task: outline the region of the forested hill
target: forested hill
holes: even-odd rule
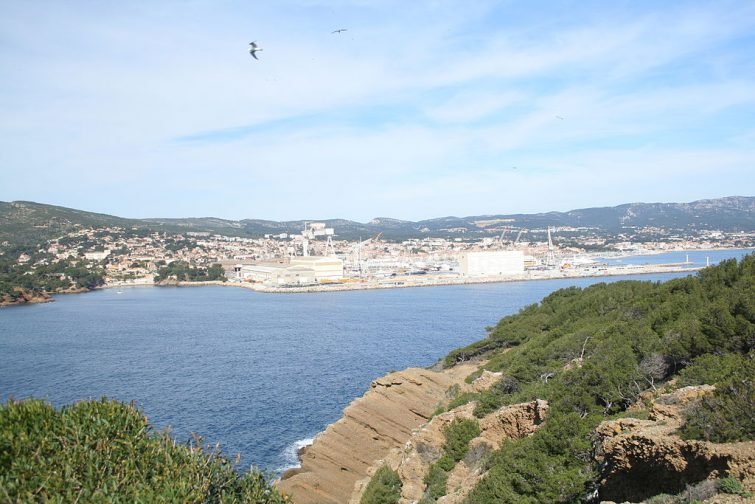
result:
[[[542,428],[529,438],[505,444],[487,460],[487,474],[466,501],[473,503],[506,502],[574,502],[597,490],[603,468],[595,462],[593,431],[601,421],[627,414],[627,408],[637,402],[641,394],[661,389],[706,383],[718,386],[715,397],[689,413],[682,431],[683,437],[723,442],[755,439],[755,302],[755,255],[748,255],[739,262],[733,259],[701,271],[698,275],[659,283],[627,281],[560,290],[492,326],[486,339],[450,353],[445,360],[446,367],[472,359],[490,359],[484,368],[504,373],[500,382],[485,392],[457,397],[449,408],[477,400],[475,415],[481,417],[503,405],[545,398],[550,404],[550,413]],[[662,488],[643,487],[642,492],[679,493],[689,481],[668,479]]]
[[[505,214],[459,217],[445,217],[416,221],[401,220],[392,218],[376,218],[366,223],[342,219],[317,219],[336,229],[338,236],[343,239],[365,238],[382,232],[383,239],[392,240],[422,237],[497,236],[507,227],[523,230],[543,229],[549,226],[596,229],[599,233],[616,233],[648,227],[679,231],[701,230],[748,231],[755,229],[755,197],[741,197],[734,196],[686,203],[633,203],[610,207],[578,209],[565,212],[551,212],[532,214]],[[255,219],[231,220],[210,217],[198,218],[169,218],[127,219],[115,216],[32,202],[17,201],[13,202],[0,202],[0,240],[15,243],[35,243],[63,234],[76,226],[93,227],[117,226],[126,228],[135,227],[171,232],[194,231],[236,236],[258,237],[266,234],[299,233],[304,229],[305,223],[314,220],[276,221]]]

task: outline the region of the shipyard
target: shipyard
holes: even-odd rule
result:
[[[588,253],[582,248],[556,246],[553,237],[558,228],[548,227],[533,234],[543,234],[543,242],[521,240],[527,230],[519,229],[506,239],[508,227],[497,237],[487,237],[474,241],[438,238],[416,239],[393,242],[381,240],[382,233],[364,240],[339,242],[334,240],[335,230],[324,223],[306,223],[302,233],[293,235],[265,236],[266,240],[287,240],[287,244],[276,248],[285,251],[285,257],[275,257],[271,260],[224,263],[228,285],[236,285],[262,292],[291,293],[417,287],[605,276],[632,275],[695,271],[705,266],[692,263],[687,255],[684,261],[664,264],[623,264],[615,262],[621,257],[668,252],[668,247],[639,248],[626,243],[627,250],[607,255],[600,253]],[[700,248],[698,243],[691,248]]]

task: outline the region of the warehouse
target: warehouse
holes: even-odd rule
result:
[[[299,266],[313,269],[316,282],[329,281],[339,281],[343,279],[344,269],[342,260],[335,257],[310,256],[306,257],[292,257],[290,260],[290,266]]]
[[[274,285],[307,285],[319,282],[328,282],[339,281],[343,279],[343,260],[333,257],[293,257],[288,264],[275,263],[271,264],[237,265],[234,269],[239,280],[251,281]]]
[[[493,251],[489,252],[470,252],[462,254],[459,259],[460,270],[463,275],[468,276],[494,276],[519,274],[524,272],[524,255],[522,251]]]

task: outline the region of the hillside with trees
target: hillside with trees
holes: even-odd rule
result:
[[[457,394],[446,410],[473,402],[475,416],[481,418],[501,407],[539,399],[547,401],[550,411],[539,429],[523,439],[506,441],[495,452],[473,454],[482,465],[484,476],[466,498],[466,503],[517,502],[548,503],[590,501],[611,496],[601,484],[606,467],[597,454],[596,429],[607,421],[649,415],[642,407],[662,392],[703,384],[715,385],[715,391],[684,410],[684,423],[675,434],[678,438],[720,443],[755,441],[755,276],[755,254],[739,260],[728,260],[688,277],[661,282],[626,281],[559,290],[492,326],[486,339],[450,353],[442,363],[447,368],[472,360],[483,362],[486,370],[502,373],[500,379],[486,391]],[[42,401],[9,402],[0,408],[0,489],[11,502],[33,500],[121,500],[203,502],[285,502],[257,471],[238,475],[232,464],[218,453],[201,450],[201,442],[180,446],[166,434],[154,432],[141,414],[132,407],[106,400],[83,402],[57,410]],[[446,429],[444,451],[426,476],[427,492],[422,504],[434,502],[447,494],[450,470],[467,457],[468,442],[479,433],[476,422],[458,422]],[[707,478],[704,474],[693,479],[665,479],[660,486],[647,485],[639,490],[644,498],[660,493],[671,494],[656,502],[685,502]],[[370,486],[363,502],[395,502],[402,482],[386,468]],[[723,470],[710,490],[748,495],[740,481]]]
[[[104,269],[99,265],[81,258],[54,259],[47,254],[41,253],[34,247],[25,248],[21,247],[0,255],[0,306],[33,301],[44,301],[49,299],[50,294],[68,292],[79,292],[93,289],[104,284]],[[18,255],[27,260],[18,261]]]
[[[577,209],[564,212],[553,211],[533,214],[504,214],[458,217],[452,216],[412,221],[381,217],[364,223],[343,219],[314,219],[336,229],[340,238],[354,240],[382,233],[383,238],[389,240],[430,237],[479,237],[500,235],[503,227],[531,230],[545,230],[548,226],[589,230],[590,235],[607,237],[632,236],[639,238],[651,231],[654,240],[670,232],[685,234],[714,230],[730,232],[749,231],[755,228],[755,196],[732,196],[686,203],[629,203],[611,207]],[[57,206],[25,201],[0,202],[0,242],[31,244],[57,237],[75,229],[85,227],[117,227],[170,233],[205,232],[229,236],[258,237],[268,234],[297,234],[312,220],[274,221],[249,218],[236,221],[211,217],[195,218],[165,218],[131,219]]]
[[[744,474],[755,474],[755,444],[740,443],[755,440],[755,259],[752,253],[741,260],[728,260],[689,277],[660,282],[625,281],[559,290],[489,328],[485,339],[450,353],[442,363],[447,368],[473,360],[484,365],[466,381],[471,382],[486,370],[502,373],[493,386],[480,392],[457,393],[444,411],[453,412],[470,403],[474,406],[474,416],[481,420],[504,407],[536,400],[547,400],[549,413],[537,431],[522,439],[504,441],[500,448],[489,453],[477,452],[467,463],[484,475],[463,500],[469,504],[587,502],[610,500],[640,502],[662,493],[653,502],[674,503],[701,500],[719,492],[748,494],[738,477],[732,477],[719,457],[716,472],[699,462],[690,473],[663,470],[657,479],[640,466],[636,474],[619,476],[629,484],[608,486],[607,472],[617,470],[606,462],[597,433],[599,426],[622,430],[621,425],[642,425],[654,411],[655,400],[663,400],[689,386],[714,385],[715,389],[681,409],[680,427],[671,433],[675,440],[664,446],[683,446],[687,439],[745,450]],[[458,460],[441,457],[428,468],[423,504],[432,503],[453,490],[445,483]],[[371,495],[389,494],[389,487],[376,479],[362,503],[398,502],[390,499],[374,500]],[[648,447],[644,452],[650,466],[664,455]]]
[[[488,474],[468,498],[468,503],[505,502],[568,502],[581,499],[595,489],[600,470],[593,459],[591,434],[601,421],[621,415],[645,393],[674,378],[682,385],[707,383],[718,387],[715,395],[689,411],[682,436],[724,442],[755,439],[755,310],[755,256],[749,255],[739,262],[731,260],[701,271],[698,275],[659,283],[629,281],[560,290],[498,323],[484,340],[450,353],[444,362],[447,367],[472,358],[491,359],[484,368],[504,373],[500,383],[484,393],[456,398],[455,405],[477,400],[475,415],[481,416],[501,406],[540,398],[551,404],[550,415],[543,428],[527,439],[506,444],[488,460]]]

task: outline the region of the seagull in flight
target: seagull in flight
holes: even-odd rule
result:
[[[557,119],[564,120],[564,118],[562,116],[558,115],[555,116]]]
[[[340,28],[342,29],[338,29],[331,32],[331,34],[335,34],[337,33],[339,34],[348,30],[345,28]]]
[[[249,52],[251,56],[257,60],[258,60],[258,57],[256,56],[256,52],[264,50],[261,48],[257,46],[256,41],[252,41],[254,42],[250,42],[249,46],[250,46]]]

